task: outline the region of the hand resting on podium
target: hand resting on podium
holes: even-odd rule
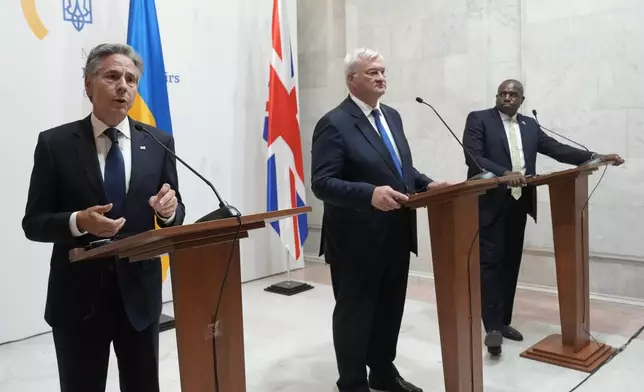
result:
[[[409,196],[396,191],[388,186],[375,187],[372,197],[372,205],[379,210],[384,211],[389,211],[399,209],[402,203],[407,202],[409,198]],[[451,183],[434,181],[427,185],[426,189],[422,190],[430,191],[446,187],[452,185]]]

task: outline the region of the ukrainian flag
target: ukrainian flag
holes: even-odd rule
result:
[[[133,119],[158,128],[167,132],[172,133],[171,121],[165,71],[160,34],[154,0],[130,0],[127,41],[141,56],[144,64],[144,72],[139,83],[138,93],[129,114]],[[161,260],[163,281],[165,280],[169,266],[169,255],[164,255]]]

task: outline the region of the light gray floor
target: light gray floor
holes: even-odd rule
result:
[[[266,286],[283,278],[275,277],[243,285],[246,348],[247,384],[249,392],[332,392],[336,390],[334,384],[337,376],[332,343],[330,318],[333,306],[332,289],[324,284],[314,283],[315,289],[292,297],[286,297],[262,291]],[[516,326],[527,336],[523,343],[506,342],[501,360],[485,359],[484,372],[485,392],[569,392],[586,374],[525,359],[519,357],[520,352],[548,334],[558,332],[559,326],[518,319]],[[438,331],[435,304],[408,299],[399,345],[397,365],[404,377],[422,387],[425,392],[444,392]],[[0,392],[53,392],[59,390],[55,357],[51,335],[48,334],[25,341],[0,347]],[[644,341],[636,340],[621,354],[608,364],[576,392],[639,392],[644,390]],[[174,331],[161,333],[160,344],[160,365],[162,392],[180,391]],[[107,391],[118,392],[118,378],[114,356],[110,363]],[[617,347],[626,342],[626,337],[596,334],[596,338]],[[169,304],[165,306],[165,313],[171,314],[173,307]]]

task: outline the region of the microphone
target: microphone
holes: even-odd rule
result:
[[[240,217],[241,213],[234,207],[230,205],[222,199],[218,192],[211,182],[206,179],[161,142],[146,128],[139,124],[135,124],[134,128],[138,131],[145,133],[153,138],[157,144],[163,148],[209,186],[215,194],[219,202],[219,208],[216,210],[209,213],[196,221],[198,223],[234,217]]]
[[[484,169],[483,169],[472,155],[465,147],[458,137],[454,133],[440,115],[434,108],[434,107],[426,102],[420,97],[416,97],[416,101],[427,106],[431,108],[455,139],[461,146],[465,152],[479,169],[480,173],[468,179],[468,180],[489,179],[497,177],[495,174]]]
[[[532,113],[538,126],[542,129],[546,130],[570,142],[579,146],[585,150],[589,152],[591,151],[585,146],[556,132],[543,126],[539,123],[537,115],[537,111],[533,109]],[[601,163],[601,160],[598,158],[591,158],[591,159],[582,164],[583,165],[590,164],[594,164]]]

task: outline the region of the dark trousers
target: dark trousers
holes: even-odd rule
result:
[[[484,325],[487,331],[494,330],[499,330],[504,326],[510,325],[512,318],[513,306],[523,250],[525,229],[527,217],[527,210],[525,201],[523,197],[517,200],[508,193],[498,214],[489,225],[480,227],[480,257],[482,316]]]
[[[331,277],[336,303],[333,315],[333,337],[339,376],[337,383],[340,392],[359,391],[368,391],[366,365],[370,370],[370,378],[388,380],[398,374],[393,362],[396,356],[396,349],[403,314],[406,294],[410,257],[408,232],[403,224],[401,231],[399,227],[391,226],[388,238],[382,246],[382,251],[375,260],[348,260],[344,262],[331,263]]]
[[[120,390],[124,392],[159,392],[158,369],[158,349],[159,327],[158,322],[141,331],[136,331],[130,324],[123,305],[115,275],[106,273],[101,289],[100,308],[94,315],[81,324],[68,326],[53,327],[53,335],[57,358],[61,392],[105,392],[106,382],[111,343],[113,343],[118,365]]]

